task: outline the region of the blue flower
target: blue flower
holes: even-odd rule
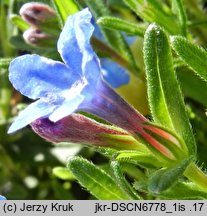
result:
[[[129,105],[104,82],[101,76],[101,69],[99,60],[92,48],[90,44],[90,39],[94,30],[91,20],[92,16],[87,8],[79,12],[68,18],[59,38],[57,45],[58,51],[63,59],[64,63],[45,58],[37,55],[25,55],[15,58],[11,63],[9,69],[9,78],[14,87],[24,95],[36,101],[31,104],[19,114],[9,129],[8,133],[11,133],[24,127],[34,121],[40,118],[49,118],[50,121],[55,122],[73,113],[81,110],[95,114],[118,126],[133,130],[141,127],[136,124],[147,120]]]
[[[166,140],[173,143],[180,148],[179,142],[173,135],[166,131],[149,123],[149,121],[125,101],[102,79],[100,62],[90,44],[90,39],[94,30],[91,20],[92,16],[87,8],[69,17],[60,35],[57,46],[59,52],[64,62],[64,63],[45,58],[37,55],[25,55],[15,58],[11,63],[9,69],[9,78],[15,88],[24,95],[36,101],[31,104],[19,114],[9,129],[8,133],[11,133],[26,126],[30,123],[35,131],[43,137],[48,138],[49,134],[59,139],[62,134],[62,128],[73,126],[66,117],[76,112],[81,111],[89,112],[102,118],[124,129],[140,141],[140,136],[142,141],[144,140],[163,155],[169,159],[175,159],[175,155],[165,146]],[[71,131],[80,131],[78,123]],[[86,134],[80,132],[80,135],[89,136]],[[57,127],[61,128],[58,131]]]
[[[4,196],[0,195],[0,200],[6,200],[6,198]]]
[[[120,87],[121,86],[129,83],[130,79],[130,77],[127,71],[118,64],[117,63],[112,61],[112,60],[105,58],[103,58],[99,61],[101,61],[101,65],[102,69],[103,77],[106,82],[110,84],[111,87],[116,88]]]

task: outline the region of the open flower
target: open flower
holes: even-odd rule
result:
[[[56,122],[73,113],[79,111],[89,112],[102,118],[124,129],[136,137],[143,139],[163,155],[171,159],[175,159],[173,153],[160,142],[160,138],[163,138],[162,129],[159,132],[159,140],[157,140],[157,131],[149,127],[152,133],[147,132],[145,126],[148,120],[138,112],[125,101],[111,88],[103,81],[101,74],[101,69],[99,59],[91,47],[90,40],[94,30],[91,20],[92,16],[87,8],[79,12],[68,18],[59,38],[57,45],[58,51],[63,59],[64,63],[45,58],[37,55],[25,55],[15,58],[11,63],[9,69],[9,78],[15,88],[24,95],[36,101],[30,105],[20,113],[9,129],[9,134],[17,130],[22,128],[40,118],[47,118],[52,122]],[[168,132],[163,131],[166,137],[170,137]],[[176,145],[173,138],[170,142]],[[54,123],[54,130],[56,125]]]
[[[124,128],[129,127],[129,125],[139,125],[137,121],[146,121],[146,119],[130,106],[103,81],[101,75],[101,69],[98,57],[97,57],[90,44],[90,39],[94,30],[91,20],[92,16],[88,9],[85,9],[69,17],[60,35],[57,46],[59,52],[64,62],[64,63],[45,58],[37,55],[25,55],[15,58],[11,63],[9,69],[9,78],[15,88],[24,95],[36,101],[30,105],[23,111],[19,115],[9,129],[9,134],[29,124],[35,120],[42,117],[48,117],[51,121],[55,122],[76,111],[81,110],[90,112],[103,118],[114,124]]]
[[[51,18],[55,18],[55,13],[52,8],[44,4],[32,2],[33,3],[25,3],[21,8],[19,13],[26,22],[32,26],[23,33],[23,37],[25,42],[33,46],[48,47],[54,46],[54,44],[57,38],[47,32],[44,32],[45,28],[41,29],[41,25],[42,23],[47,25]],[[102,70],[103,77],[105,81],[110,84],[111,87],[116,88],[129,83],[130,79],[129,73],[122,67],[117,63],[107,58],[100,58]],[[94,27],[93,36],[105,42],[104,37],[100,30],[99,26],[96,23],[93,17],[91,22]]]

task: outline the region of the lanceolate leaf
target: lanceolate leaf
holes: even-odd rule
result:
[[[133,163],[137,165],[138,164],[140,164],[145,167],[160,167],[161,165],[160,161],[152,154],[149,152],[131,151],[120,151],[116,156],[117,157],[113,156],[117,161],[124,162]]]
[[[23,20],[20,16],[16,15],[12,15],[10,18],[13,23],[20,29],[23,31],[27,30],[30,26],[29,25],[28,23]]]
[[[172,13],[171,11],[163,2],[155,0],[124,0],[125,3],[140,17],[144,20],[148,22],[155,22],[164,27],[171,33],[174,34],[180,32],[180,30],[178,25],[176,22],[175,18]]]
[[[183,4],[183,0],[172,0],[172,6],[173,10],[177,17],[180,25],[181,27],[182,32],[183,36],[186,36],[187,34],[187,19],[185,10]]]
[[[199,190],[201,189],[197,187],[197,185],[192,183],[178,182],[178,183],[167,190],[162,192],[160,195],[160,198],[163,199],[168,199],[175,200],[173,199],[180,200],[178,199],[185,200],[200,200],[207,199],[207,193],[203,190]]]
[[[181,87],[186,97],[189,97],[196,101],[200,103],[205,107],[207,107],[207,99],[206,101],[207,95],[207,82],[206,82],[199,77],[190,69],[186,66],[184,66],[176,68],[177,75],[179,79]]]
[[[146,73],[147,76],[148,94],[150,105],[152,115],[155,122],[176,132],[184,141],[188,148],[190,154],[195,154],[196,148],[194,137],[191,128],[186,112],[183,100],[173,67],[171,52],[169,45],[168,39],[165,33],[161,28],[154,24],[151,24],[148,28],[145,34],[144,43],[144,57]]]
[[[177,180],[178,182],[179,177],[181,177],[187,167],[192,160],[192,158],[188,158],[176,166],[169,169],[162,169],[157,171],[150,177],[149,184],[148,188],[150,192],[155,193],[159,193],[169,188],[176,183]]]
[[[125,178],[122,172],[121,167],[118,161],[113,161],[112,160],[111,165],[113,172],[114,175],[117,183],[121,190],[128,195],[130,199],[132,199],[139,200],[140,198],[138,194],[137,194],[129,183]]]
[[[79,182],[83,187],[87,188],[87,190],[97,198],[103,200],[120,200],[129,199],[129,197],[123,193],[112,178],[104,171],[96,166],[85,159],[77,157],[71,159],[68,164],[68,167],[73,174]]]
[[[181,36],[175,36],[171,37],[171,43],[173,48],[182,60],[196,72],[200,77],[206,81],[207,81],[207,52],[202,48],[192,43],[183,37]]]
[[[142,25],[134,23],[132,23],[128,21],[115,17],[105,16],[107,17],[101,17],[98,21],[97,23],[104,27],[111,29],[115,29],[121,31],[134,35],[137,35],[143,37],[144,33],[146,29],[147,28]]]

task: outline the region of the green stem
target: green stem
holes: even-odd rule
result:
[[[14,164],[12,160],[9,156],[7,152],[5,150],[2,143],[1,145],[0,143],[0,154],[1,162],[4,166],[6,163],[7,169],[5,169],[5,171],[7,174],[7,176],[10,176],[12,172],[13,173],[15,169],[15,168]]]
[[[12,94],[12,90],[9,83],[7,70],[1,68],[2,75],[0,72],[0,88],[1,86],[0,95],[0,117],[1,117],[0,121],[4,122],[9,118],[10,114],[10,103]],[[4,72],[5,71],[7,72]]]
[[[8,24],[7,19],[8,19],[7,15],[7,11],[6,11],[4,3],[2,2],[0,6],[0,22],[1,28],[0,41],[2,48],[3,56],[5,57],[12,56],[13,52],[13,48],[10,46],[8,38],[9,38],[8,33],[8,26],[7,26]]]
[[[207,175],[204,173],[202,171],[195,163],[191,163],[186,169],[184,173],[184,174],[187,178],[193,182],[199,187],[204,190],[207,191]]]

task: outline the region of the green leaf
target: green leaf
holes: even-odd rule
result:
[[[191,163],[186,169],[184,175],[190,180],[194,183],[201,189],[206,192],[207,192],[207,175],[203,172],[201,168],[197,167],[199,166],[194,163]]]
[[[138,180],[136,181],[146,180],[147,178],[146,179],[146,174],[145,172],[146,170],[139,166],[126,162],[127,163],[122,163],[122,170],[126,173],[127,173],[128,176],[134,180],[132,181],[134,181]]]
[[[2,68],[7,69],[12,59],[10,58],[0,58],[0,68]]]
[[[15,15],[11,15],[10,18],[13,23],[20,29],[23,31],[27,30],[30,26],[27,22],[25,22],[20,16],[13,14]]]
[[[71,172],[66,168],[64,167],[54,167],[52,171],[55,176],[63,180],[73,180],[75,179]]]
[[[173,185],[168,189],[164,191],[162,191],[158,196],[156,193],[156,197],[160,199],[164,199],[181,200],[198,200],[207,199],[207,193],[200,189],[195,183],[184,182],[179,181]],[[148,193],[147,189],[146,180],[145,181],[141,180],[143,181],[136,181],[134,185],[134,188],[139,191],[143,192],[147,194]]]
[[[189,164],[192,160],[192,158],[187,158],[189,159],[184,160],[180,163],[174,167],[169,169],[161,169],[157,171],[150,177],[149,182],[148,189],[151,193],[156,194],[158,194],[165,190],[169,188],[176,183],[177,180],[178,182],[179,177],[181,177],[184,172]]]
[[[207,60],[206,62],[207,57],[207,53],[203,48],[196,45],[192,43],[183,37],[181,36],[172,36],[171,39],[171,43],[173,48],[182,60],[191,68],[203,79],[206,81],[207,81]]]
[[[207,193],[202,190],[199,189],[196,184],[191,183],[179,182],[178,183],[167,190],[162,192],[159,196],[162,199],[166,199],[183,200],[198,200],[207,199]]]
[[[186,36],[187,34],[187,21],[186,12],[184,8],[183,1],[184,0],[174,0],[170,1],[172,2],[172,7],[173,11],[177,17],[180,25],[181,27],[182,32],[183,36]]]
[[[72,0],[52,0],[54,7],[59,18],[59,19],[61,26],[63,26],[68,16],[73,14],[79,11],[79,9],[76,3]]]
[[[95,151],[101,154],[110,159],[117,151],[117,150],[111,148],[103,147],[98,147],[94,149]]]
[[[113,157],[117,160],[121,162],[127,162],[132,163],[137,165],[138,164],[143,166],[146,167],[150,168],[155,167],[160,167],[161,165],[161,164],[154,155],[147,151],[146,152],[134,151],[119,151],[121,152],[117,152],[115,156],[115,153]]]
[[[156,0],[124,0],[124,1],[129,8],[133,11],[140,17],[144,20],[151,23],[154,22],[162,26],[172,34],[177,34],[179,31],[180,30],[170,9],[164,4],[159,1],[159,2]]]
[[[128,196],[123,193],[112,178],[104,171],[96,166],[85,159],[78,157],[74,157],[69,161],[68,166],[69,169],[83,187],[87,188],[88,191],[98,199],[105,200],[121,200],[128,199]]]
[[[194,138],[187,114],[185,108],[184,102],[181,93],[180,89],[173,67],[171,50],[170,50],[168,38],[164,31],[161,28],[154,24],[151,24],[148,28],[145,34],[144,41],[144,59],[147,78],[148,95],[150,106],[151,111],[154,121],[162,126],[174,131],[179,137],[183,139],[188,148],[189,154],[195,154],[196,150],[196,146]],[[186,147],[184,144],[183,149],[186,153]]]
[[[102,17],[99,19],[98,19],[97,23],[106,28],[112,29],[113,30],[117,30],[125,32],[129,34],[136,35],[143,37],[145,32],[146,28],[144,25],[133,23],[130,22],[119,18],[113,17],[107,16],[109,17]]]
[[[185,66],[180,67],[176,68],[176,73],[180,82],[181,87],[183,92],[186,97],[189,97],[196,101],[200,103],[205,107],[207,107],[207,102],[206,97],[207,99],[207,82],[206,82],[196,75],[192,70]]]

